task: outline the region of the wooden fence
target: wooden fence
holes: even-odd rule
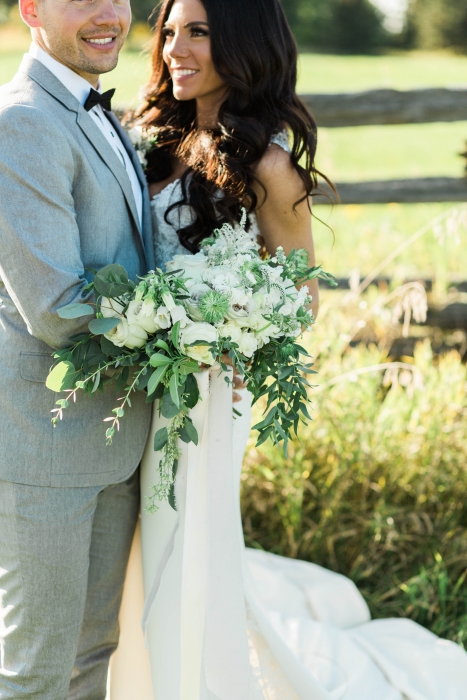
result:
[[[467,121],[467,89],[431,89],[404,91],[384,89],[355,93],[302,95],[302,97],[317,121],[318,127],[330,128],[375,125],[409,124],[439,122]],[[467,178],[432,177],[428,178],[350,183],[336,183],[341,203],[348,204],[443,202],[456,202],[467,201]],[[324,183],[320,189],[332,197],[316,195],[315,199],[316,203],[329,204],[335,203],[335,198]]]

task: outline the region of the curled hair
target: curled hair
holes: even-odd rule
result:
[[[171,206],[166,214],[182,204],[190,204],[194,213],[193,222],[178,232],[181,243],[191,252],[197,252],[199,243],[221,223],[239,221],[242,206],[252,213],[260,204],[253,185],[259,182],[255,175],[255,168],[265,154],[273,136],[286,128],[290,135],[292,164],[303,182],[305,194],[295,205],[309,198],[317,185],[317,171],[314,164],[317,142],[316,122],[296,93],[298,50],[279,0],[201,0],[206,10],[210,29],[211,51],[215,69],[227,87],[226,98],[220,107],[217,128],[200,130],[196,126],[196,100],[179,101],[174,98],[172,80],[167,66],[163,60],[164,28],[175,0],[162,0],[155,31],[155,44],[152,56],[152,74],[146,87],[144,101],[137,114],[140,125],[158,128],[158,146],[148,155],[148,182],[158,182],[171,176],[175,157],[188,167],[181,180],[183,199]]]

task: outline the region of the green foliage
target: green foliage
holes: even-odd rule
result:
[[[391,364],[387,351],[395,330],[387,323],[393,313],[385,297],[374,289],[357,298],[335,292],[324,293],[319,321],[306,345],[316,356],[319,388],[309,392],[314,404],[313,421],[300,431],[301,440],[290,444],[288,459],[269,443],[248,450],[243,477],[243,514],[247,544],[277,553],[309,560],[353,578],[367,600],[374,617],[405,616],[458,643],[467,643],[467,508],[465,496],[467,488],[467,444],[465,429],[467,416],[466,369],[455,351],[434,360],[429,340],[421,341],[413,358],[398,368]],[[357,328],[374,342],[352,347],[350,338]]]
[[[386,36],[382,26],[382,16],[368,0],[316,0],[312,2],[302,2],[298,9],[297,23],[292,26],[299,44],[311,48],[329,52],[357,54],[367,54],[372,53],[386,43]]]
[[[346,53],[371,53],[387,42],[387,36],[382,27],[382,16],[369,0],[281,0],[292,29],[300,45],[327,51],[334,51]],[[154,3],[143,0],[132,0],[132,10],[136,21],[147,21],[154,10]]]
[[[429,50],[447,48],[467,52],[467,6],[464,0],[411,0],[407,17],[406,36],[406,42],[413,47]]]
[[[9,4],[3,1],[1,2],[0,3],[0,26],[3,24],[7,23],[9,18]]]
[[[388,37],[383,27],[383,18],[381,14],[369,0],[305,0],[294,3],[295,7],[289,18],[293,30],[300,45],[329,52],[356,54],[370,54],[388,43]]]
[[[155,2],[155,0],[132,0],[131,4],[132,12],[134,20],[139,21],[147,21],[151,19],[151,23],[153,23],[153,17],[156,13],[155,11],[157,7],[158,3]]]

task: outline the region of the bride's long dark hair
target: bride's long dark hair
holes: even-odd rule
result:
[[[195,215],[191,224],[179,231],[180,242],[191,252],[197,252],[199,243],[221,223],[239,221],[242,206],[252,213],[259,204],[253,185],[256,181],[255,167],[264,155],[273,136],[285,129],[289,131],[293,165],[303,181],[305,195],[296,205],[309,197],[317,184],[317,171],[314,164],[317,142],[316,123],[296,93],[298,50],[279,0],[202,0],[209,22],[212,58],[216,70],[228,88],[227,96],[219,111],[218,126],[214,129],[196,129],[196,100],[179,101],[174,98],[171,75],[163,59],[164,36],[163,31],[175,0],[162,0],[155,30],[155,44],[152,56],[152,74],[146,87],[144,101],[137,114],[140,125],[158,127],[158,146],[149,154],[147,175],[150,182],[159,182],[172,174],[174,157],[179,159],[189,167],[182,178],[183,199],[170,207],[166,215],[181,204],[190,204]],[[221,198],[215,195],[220,190],[225,195]]]

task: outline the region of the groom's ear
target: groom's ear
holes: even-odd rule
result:
[[[38,14],[38,6],[41,0],[19,0],[19,9],[21,16],[23,20],[29,27],[34,28],[38,28],[42,26]]]

